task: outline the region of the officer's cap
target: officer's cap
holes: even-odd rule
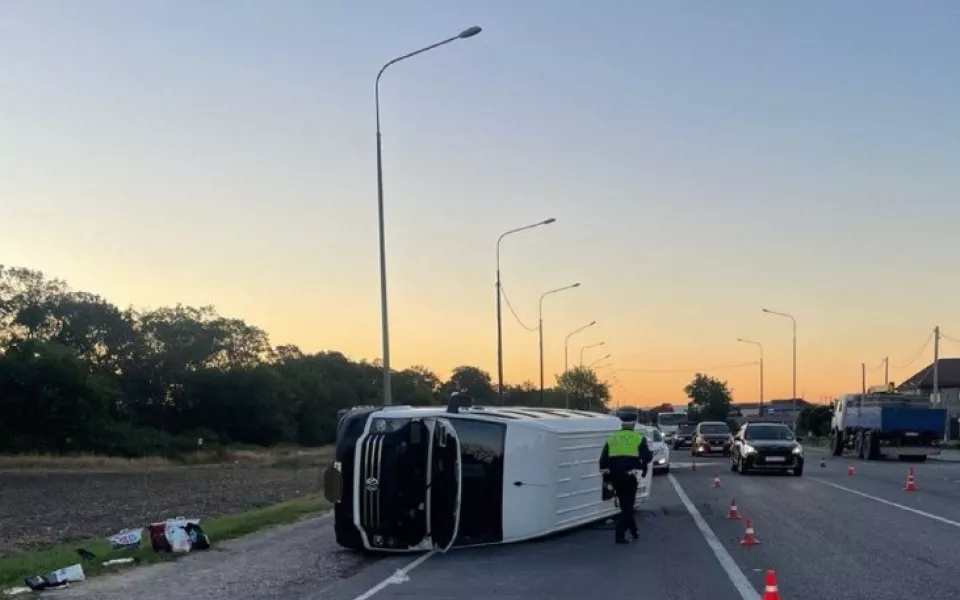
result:
[[[625,411],[619,415],[622,422],[627,423],[637,423],[637,414],[633,412],[627,412]]]

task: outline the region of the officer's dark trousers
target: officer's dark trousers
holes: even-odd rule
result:
[[[620,513],[616,520],[615,540],[625,540],[625,534],[628,530],[636,536],[638,530],[634,517],[634,506],[636,502],[637,490],[637,479],[629,473],[612,473],[610,478],[616,492]]]

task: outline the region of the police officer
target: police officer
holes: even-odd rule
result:
[[[616,523],[615,542],[619,544],[626,543],[625,533],[629,530],[633,539],[638,539],[638,531],[634,516],[634,509],[637,491],[637,480],[632,472],[639,471],[645,478],[648,465],[654,457],[643,434],[635,430],[637,415],[633,413],[621,414],[621,430],[610,434],[603,449],[600,459],[600,469],[608,474],[615,491],[620,510]]]

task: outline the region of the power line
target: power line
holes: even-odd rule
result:
[[[920,359],[933,339],[933,333],[931,332],[923,345],[913,358],[899,365],[893,366],[890,368],[897,369],[902,369],[908,367]]]
[[[758,361],[750,362],[715,366],[709,367],[674,369],[629,369],[631,368],[616,369],[615,372],[627,371],[631,372],[648,373],[678,373],[701,372],[707,372],[719,370],[741,368],[760,365]]]
[[[538,330],[538,327],[530,327],[525,324],[520,318],[511,303],[505,291],[504,287],[501,282],[500,288],[500,292],[510,312],[518,324],[527,331],[534,332]]]
[[[953,343],[960,344],[960,339],[954,338],[948,335],[941,332],[940,335],[941,339],[943,339],[949,341]]]

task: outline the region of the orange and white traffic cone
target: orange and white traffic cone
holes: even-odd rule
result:
[[[912,492],[917,490],[915,483],[914,470],[911,466],[908,471],[906,482],[904,489],[904,491]]]
[[[756,538],[755,531],[752,524],[751,520],[747,519],[746,523],[745,534],[744,538],[740,540],[741,545],[746,546],[752,546],[760,544],[759,540]]]
[[[735,502],[735,498],[732,498],[727,517],[726,518],[730,520],[741,520],[742,517]]]
[[[855,475],[855,469],[853,465],[849,465],[847,469],[847,475],[851,477]]]
[[[774,570],[767,570],[766,573],[764,591],[761,600],[782,600],[778,587]]]
[[[718,475],[715,475],[712,486],[715,490],[721,487],[720,479]]]

